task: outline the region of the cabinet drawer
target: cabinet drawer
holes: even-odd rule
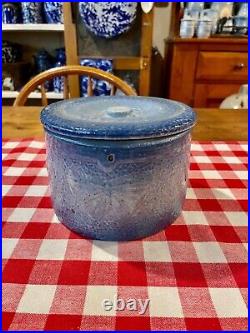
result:
[[[235,81],[245,81],[247,84],[248,76],[248,54],[245,52],[239,53],[241,52],[200,52],[198,58],[197,70],[196,75],[196,79],[218,80]]]
[[[220,103],[227,97],[233,94],[238,93],[240,86],[240,84],[235,82],[236,83],[212,83],[206,82],[208,83],[199,83],[195,84],[194,91],[194,107],[216,108],[219,107]]]

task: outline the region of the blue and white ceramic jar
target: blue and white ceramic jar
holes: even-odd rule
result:
[[[80,61],[80,65],[84,66],[93,67],[108,72],[112,72],[113,64],[112,65],[112,60],[108,59],[81,59]],[[111,84],[103,80],[95,79],[95,77],[92,81],[93,95],[96,96],[106,96],[110,95],[111,91]],[[83,97],[87,97],[88,95],[87,91],[88,83],[89,78],[85,76],[81,76],[80,79],[80,88],[81,96]]]
[[[82,97],[87,97],[88,95],[87,91],[88,83],[89,78],[86,76],[81,76],[80,79],[80,93]],[[90,67],[97,68],[97,60],[95,59],[81,59],[80,61],[80,65],[82,66],[86,66]],[[92,79],[92,85],[93,93],[96,97],[97,94],[96,87],[96,79]]]
[[[80,79],[80,93],[81,97],[87,97],[88,95],[88,91],[87,93],[89,78],[86,76],[81,76]],[[93,94],[94,96],[98,96],[98,93],[96,89],[96,81],[97,81],[96,79],[92,79],[92,88]]]
[[[35,70],[36,74],[43,72],[51,68],[52,66],[51,56],[50,55],[46,50],[42,49],[38,51],[36,55],[33,56],[35,65]],[[51,83],[53,82],[47,81],[46,81],[44,85],[47,91],[51,90]]]
[[[2,63],[15,63],[21,60],[22,56],[22,52],[21,47],[19,44],[8,42],[10,41],[3,41],[2,46]]]
[[[248,18],[248,2],[243,2],[240,6],[240,8],[237,15],[239,16],[243,16]]]
[[[91,32],[97,36],[107,38],[112,38],[122,34],[129,30],[136,17],[137,2],[79,2],[79,12],[82,19],[85,25]]]
[[[181,19],[180,30],[180,37],[183,38],[192,38],[194,36],[195,28],[195,20],[185,18],[187,19]]]
[[[17,4],[13,3],[6,3],[2,5],[2,24],[15,24],[20,22],[20,14],[18,9]]]
[[[43,3],[41,2],[21,2],[22,10],[22,15],[23,23],[26,24],[43,23],[42,13],[43,7]]]
[[[66,57],[65,50],[64,48],[60,48],[56,50],[56,61],[54,65],[54,67],[61,67],[66,65]],[[54,78],[53,79],[53,88],[54,92],[58,93],[62,92],[64,88],[64,84],[63,77],[56,77]]]
[[[15,56],[13,47],[9,42],[5,41],[3,41],[2,46],[2,62],[3,64],[7,63],[11,63],[15,62]]]
[[[44,11],[45,15],[46,23],[55,24],[63,24],[63,3],[61,2],[44,2]]]
[[[173,222],[180,215],[186,192],[190,149],[190,132],[195,120],[195,115],[191,108],[181,103],[158,98],[123,96],[125,97],[92,97],[63,101],[52,104],[43,109],[40,117],[46,133],[47,162],[52,200],[55,212],[60,221],[72,230],[91,239],[118,241],[130,240],[144,237],[160,231]]]
[[[111,73],[113,69],[113,64],[111,59],[97,59],[96,66],[99,69],[104,71],[109,72]]]
[[[96,80],[95,91],[94,89],[95,94],[93,95],[98,96],[109,96],[111,92],[112,87],[110,83],[106,81],[102,80]]]
[[[206,38],[210,37],[212,30],[212,28],[213,24],[211,20],[200,20],[198,21],[197,32],[197,37],[200,38]]]
[[[49,53],[44,49],[40,49],[33,57],[35,62],[36,74],[40,73],[52,67],[51,61],[51,57]]]
[[[248,32],[248,17],[244,16],[240,16],[236,15],[238,16],[234,16],[234,20],[235,28],[237,34],[247,34]]]

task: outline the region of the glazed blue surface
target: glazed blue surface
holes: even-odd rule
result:
[[[192,110],[183,104],[156,98],[132,97],[92,97],[51,104],[42,111],[41,118],[46,134],[47,162],[53,206],[60,221],[71,229],[80,234],[93,239],[108,240],[130,240],[145,237],[161,230],[171,223],[179,216],[185,198],[186,190],[190,148],[190,130],[194,123],[195,118]],[[118,139],[121,135],[123,140]]]
[[[62,24],[63,22],[63,3],[61,2],[44,2],[44,8],[45,18],[47,23],[58,24]]]
[[[16,5],[17,4],[11,3],[4,3],[6,4],[2,5],[2,24],[14,24],[19,23],[20,20],[19,15],[18,9]]]
[[[56,50],[56,60],[54,66],[55,67],[60,67],[66,65],[66,57],[65,50],[64,48],[60,48]],[[58,76],[53,78],[53,88],[54,92],[59,93],[63,91],[64,87],[64,82],[63,77]]]
[[[46,133],[47,159],[47,164],[50,182],[51,196],[56,215],[60,221],[73,231],[92,239],[119,241],[138,239],[158,232],[173,222],[180,215],[186,192],[188,164],[190,147],[190,138],[189,131],[169,138],[146,140],[117,141],[91,140],[82,140],[78,142],[68,142],[61,138],[50,133]]]
[[[16,56],[15,51],[13,46],[7,42],[4,42],[2,46],[2,63],[12,63],[16,62]]]
[[[2,46],[2,63],[16,63],[16,62],[21,60],[22,56],[22,53],[20,45],[6,41],[3,41]]]
[[[91,59],[85,58],[80,60],[80,65],[85,66],[97,68],[103,70],[103,71],[112,72],[113,66],[112,64],[112,60],[108,59]],[[96,96],[109,96],[111,92],[111,84],[103,80],[101,80],[93,78],[92,81],[93,95]],[[88,95],[87,91],[88,83],[88,77],[86,76],[81,76],[80,79],[80,84],[81,96],[83,97],[87,97]]]
[[[21,2],[22,10],[22,15],[23,23],[27,24],[31,23],[43,23],[42,15],[43,3],[41,2]]]
[[[127,31],[128,31],[136,16],[137,2],[79,2],[79,12],[86,27],[93,33],[97,36],[106,38],[110,38],[115,37]]]
[[[51,58],[50,54],[44,49],[41,49],[33,56],[35,64],[35,70],[37,74],[45,71],[51,68],[52,67]],[[51,81],[46,81],[44,85],[46,89],[47,90],[49,91],[51,89],[52,83]]]
[[[191,108],[181,103],[165,99],[150,97],[114,96],[112,97],[91,97],[61,101],[48,106],[41,112],[41,121],[47,129],[58,134],[69,137],[112,140],[117,139],[125,140],[133,138],[140,139],[151,137],[160,137],[172,135],[186,130],[192,127],[195,121],[195,114]],[[126,109],[124,113],[118,111]]]

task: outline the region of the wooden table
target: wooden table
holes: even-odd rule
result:
[[[194,140],[233,140],[244,141],[248,139],[248,114],[247,110],[232,110],[210,109],[196,109],[197,117],[197,123],[192,132],[192,136]],[[40,123],[40,112],[43,107],[14,107],[4,106],[2,112],[2,138],[43,138],[43,129]]]

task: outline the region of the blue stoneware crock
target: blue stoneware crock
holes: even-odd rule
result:
[[[173,222],[180,215],[186,192],[190,149],[190,131],[195,122],[195,115],[191,108],[181,103],[159,98],[141,97],[115,96],[113,97],[91,97],[61,101],[50,105],[44,108],[41,114],[41,121],[46,132],[47,164],[53,205],[58,219],[73,231],[92,239],[119,241],[138,239],[158,232]]]

